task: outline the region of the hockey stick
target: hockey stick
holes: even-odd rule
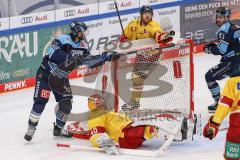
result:
[[[219,132],[223,131],[227,131],[229,127],[222,127],[224,128],[219,128],[218,132],[219,130]]]
[[[170,144],[173,139],[174,138],[170,136],[166,142],[169,142],[167,143],[166,143],[157,150],[155,151],[144,150],[132,149],[127,149],[119,148],[119,153],[122,155],[126,155],[139,156],[152,157],[162,155],[164,151]],[[84,146],[74,145],[59,143],[57,143],[56,147],[73,148],[83,150],[89,151],[93,151],[104,152],[101,148],[97,148]]]
[[[114,2],[114,3],[118,16],[118,17],[122,31],[124,37],[125,35],[125,34],[123,26],[120,15],[119,11],[116,0]]]
[[[170,135],[162,146],[156,151],[153,152],[155,152],[155,156],[160,156],[164,153],[165,149],[166,151],[167,149],[170,145],[174,139],[174,135]]]

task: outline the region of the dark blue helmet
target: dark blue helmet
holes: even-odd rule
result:
[[[151,13],[153,16],[153,10],[151,6],[147,5],[143,5],[140,9],[140,14],[142,15],[144,13]]]
[[[216,16],[220,16],[229,17],[231,16],[231,10],[229,8],[225,7],[219,7],[216,11]]]
[[[76,21],[74,21],[69,25],[70,29],[70,30],[73,35],[77,35],[79,32],[83,33],[87,31],[87,25],[85,23]]]

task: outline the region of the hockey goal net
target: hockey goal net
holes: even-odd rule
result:
[[[106,99],[109,107],[110,106],[117,112],[121,111],[121,106],[130,103],[134,97],[139,101],[139,110],[142,111],[156,112],[181,113],[192,120],[193,116],[194,107],[193,96],[194,85],[193,66],[193,49],[191,40],[186,40],[167,46],[160,47],[151,39],[140,40],[132,41],[131,44],[127,44],[115,47],[115,51],[122,55],[118,61],[112,62],[108,62],[103,66],[100,69],[97,80],[97,88]],[[108,50],[106,46],[104,50]]]

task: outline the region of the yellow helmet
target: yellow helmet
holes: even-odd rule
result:
[[[97,94],[93,94],[95,95],[91,95],[88,99],[88,108],[91,110],[106,108],[107,107],[105,99],[101,96]]]

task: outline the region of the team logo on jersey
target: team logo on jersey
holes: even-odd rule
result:
[[[149,34],[150,32],[148,30],[144,29],[144,34]]]
[[[221,31],[220,33],[219,31],[218,38],[219,39],[224,39],[225,35],[225,33]]]
[[[50,91],[48,90],[42,90],[41,93],[41,97],[44,98],[48,99],[50,96]]]

